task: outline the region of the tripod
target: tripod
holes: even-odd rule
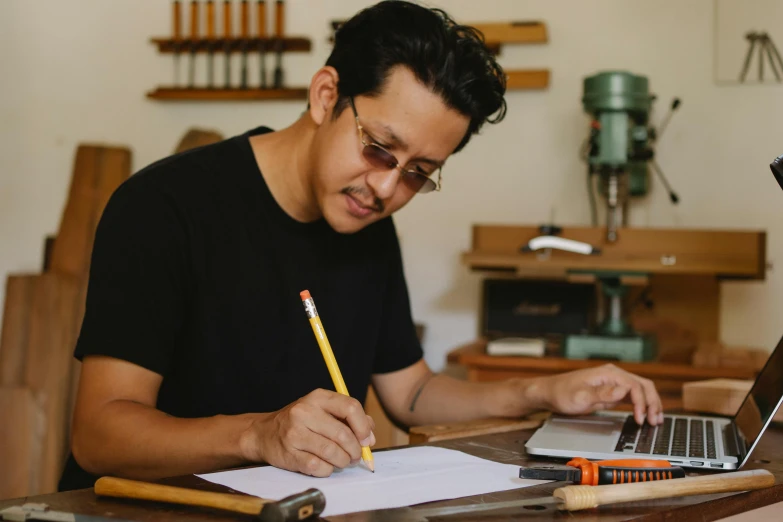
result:
[[[766,32],[749,32],[744,37],[750,42],[750,46],[746,55],[742,71],[740,75],[740,82],[744,82],[749,68],[754,49],[758,42],[759,46],[758,72],[759,81],[763,81],[765,52],[769,60],[771,68],[778,82],[781,82],[781,73],[783,70],[783,61],[774,43]],[[777,71],[780,66],[781,72]]]

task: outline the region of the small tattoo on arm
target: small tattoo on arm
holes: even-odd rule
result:
[[[431,373],[422,383],[419,387],[414,396],[411,402],[409,410],[410,412],[414,411],[416,403],[421,393],[426,385],[435,375],[434,373]]]

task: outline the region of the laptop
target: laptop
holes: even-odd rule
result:
[[[781,338],[734,417],[694,415],[664,415],[664,422],[656,426],[646,424],[638,426],[632,415],[626,412],[604,411],[585,416],[567,416],[553,415],[538,429],[525,445],[528,454],[541,456],[570,458],[578,456],[593,460],[634,458],[668,460],[672,465],[690,468],[705,468],[731,470],[741,468],[746,462],[783,401],[783,338]],[[783,189],[783,154],[773,161],[770,167],[779,184]]]

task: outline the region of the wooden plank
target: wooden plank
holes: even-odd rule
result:
[[[726,278],[751,279],[764,279],[766,271],[766,232],[758,230],[721,230],[659,229],[636,227],[620,229],[618,242],[610,243],[606,241],[604,227],[564,227],[560,237],[588,243],[602,249],[601,254],[587,256],[553,249],[547,256],[537,252],[522,253],[518,250],[531,239],[540,235],[539,226],[487,225],[474,225],[472,249],[462,255],[463,262],[475,270],[498,269],[517,271],[532,271],[543,268],[551,275],[558,271],[563,278],[569,271],[588,270],[610,270],[635,271],[656,274],[711,275]]]
[[[507,81],[507,89],[543,89],[549,87],[550,75],[549,69],[538,69],[536,70],[505,70]]]
[[[46,421],[46,427],[40,459],[39,492],[55,492],[67,450],[72,383],[72,369],[73,351],[77,335],[75,316],[78,310],[77,299],[80,294],[81,282],[78,278],[61,274],[49,273],[32,276],[34,288],[28,323],[24,327],[28,330],[24,386],[34,393],[42,408]]]
[[[131,155],[127,148],[109,147],[97,145],[80,145],[77,149],[68,198],[63,212],[57,237],[52,249],[50,271],[73,275],[86,280],[89,270],[89,264],[95,230],[106,203],[116,187],[130,175]]]
[[[409,431],[410,444],[418,444],[474,436],[537,428],[542,424],[542,419],[499,419],[486,419],[457,423],[448,423],[411,427]]]
[[[9,275],[6,284],[6,296],[3,315],[2,332],[0,336],[0,387],[23,386],[27,362],[26,358],[28,342],[31,305],[33,299],[34,283],[34,276],[16,275]]]
[[[736,413],[746,397],[754,382],[753,380],[728,379],[712,379],[708,380],[685,383],[682,388],[683,398],[683,406],[686,411],[732,416]],[[783,410],[779,410],[772,420],[778,422],[783,421]]]
[[[45,418],[41,407],[32,391],[21,387],[0,388],[0,410],[2,417],[0,424],[0,461],[2,468],[0,475],[0,499],[25,497],[39,493],[39,465],[42,451],[45,427]]]
[[[503,23],[479,23],[467,24],[477,29],[483,33],[486,44],[516,44],[545,43],[549,40],[545,24],[539,21],[514,21]]]

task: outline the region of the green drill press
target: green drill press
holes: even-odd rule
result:
[[[655,96],[649,94],[648,78],[623,71],[608,71],[584,78],[582,101],[585,111],[591,115],[590,132],[581,153],[588,165],[588,179],[593,225],[597,225],[594,178],[598,178],[597,188],[606,202],[606,242],[611,243],[620,240],[619,229],[627,225],[628,203],[630,198],[646,195],[649,188],[649,167],[653,168],[666,188],[673,204],[679,200],[655,161],[652,146],[681,102],[675,98],[670,111],[658,131],[647,125]],[[573,359],[602,358],[630,361],[645,361],[655,358],[655,339],[651,336],[635,332],[623,314],[623,301],[628,289],[622,282],[623,277],[646,277],[646,274],[589,270],[581,273],[594,276],[600,286],[604,303],[603,320],[592,334],[568,336],[564,344],[564,356]]]

